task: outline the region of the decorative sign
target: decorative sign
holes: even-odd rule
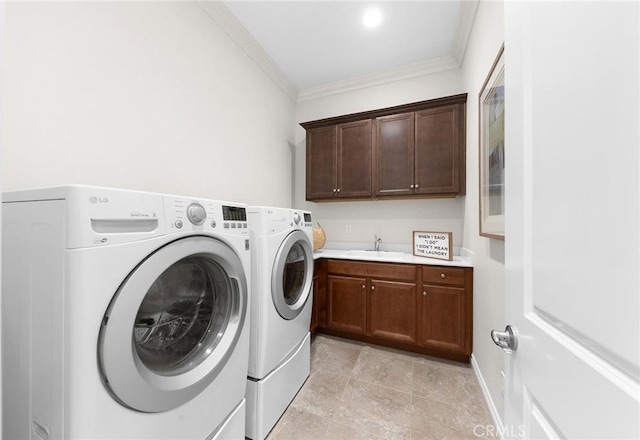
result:
[[[446,232],[413,231],[413,255],[421,257],[440,259],[452,261],[453,257],[451,248],[452,246],[452,232]]]

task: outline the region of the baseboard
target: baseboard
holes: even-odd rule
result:
[[[488,388],[473,354],[471,356],[471,365],[474,371],[479,383],[486,402],[489,408],[490,412],[493,422],[496,427],[496,432],[499,436],[501,440],[505,440],[503,434],[505,432],[503,422],[498,412],[494,402],[489,392]]]

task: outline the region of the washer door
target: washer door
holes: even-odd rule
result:
[[[246,278],[240,258],[225,244],[210,237],[195,236],[174,241],[157,250],[137,266],[119,288],[105,314],[99,335],[98,358],[103,382],[114,398],[125,406],[142,412],[159,412],[172,409],[187,402],[207,387],[225,365],[236,346],[246,317],[248,295]]]
[[[272,276],[272,297],[275,308],[282,318],[289,320],[293,319],[300,314],[310,295],[313,276],[313,252],[307,235],[303,232],[298,230],[291,233],[284,239],[276,255]]]

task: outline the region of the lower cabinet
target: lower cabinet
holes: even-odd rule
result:
[[[473,268],[382,263],[345,260],[320,260],[316,262],[317,283],[314,282],[314,313],[318,331],[334,335],[460,361],[468,362],[472,348],[472,304]]]
[[[368,313],[369,319],[368,333],[373,336],[399,341],[413,343],[417,343],[417,312],[416,283],[381,280],[370,280],[370,289]]]
[[[327,327],[356,334],[366,334],[366,288],[367,280],[363,278],[349,277],[343,276],[327,275]]]
[[[422,302],[421,341],[422,345],[470,356],[472,348],[472,291],[473,281],[471,268],[467,268],[436,266],[423,266],[421,270],[422,292]]]
[[[465,311],[466,305],[465,292],[463,288],[423,285],[423,297],[421,304],[423,318],[421,322],[421,344],[438,348],[464,353],[468,351],[466,334]]]

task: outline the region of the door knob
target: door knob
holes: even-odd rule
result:
[[[510,354],[517,349],[518,345],[518,332],[516,328],[511,326],[512,325],[507,325],[504,331],[500,331],[494,330],[491,331],[491,336],[494,343],[501,348],[508,354]]]

